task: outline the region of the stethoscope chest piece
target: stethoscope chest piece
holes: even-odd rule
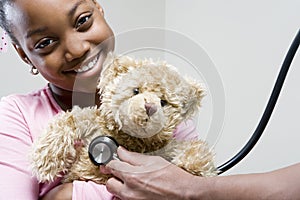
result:
[[[92,140],[89,146],[88,152],[90,160],[97,166],[106,164],[113,159],[114,159],[117,157],[117,153],[118,143],[112,138],[108,136],[98,136]]]

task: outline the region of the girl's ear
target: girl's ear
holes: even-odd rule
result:
[[[13,46],[17,52],[20,58],[26,63],[30,65],[32,65],[30,60],[29,60],[27,56],[23,50],[20,46],[14,43],[12,43]]]

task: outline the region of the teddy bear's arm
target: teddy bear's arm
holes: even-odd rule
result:
[[[31,164],[33,175],[35,175],[40,182],[54,181],[54,179],[67,173],[76,162],[80,152],[86,147],[88,143],[95,135],[99,135],[101,132],[98,127],[97,122],[99,111],[95,108],[86,108],[82,109],[76,106],[71,112],[67,112],[61,113],[54,117],[43,134],[34,142],[31,154],[30,153]]]
[[[172,158],[171,162],[176,165],[180,167],[190,173],[199,176],[216,176],[217,174],[217,170],[214,164],[214,155],[212,151],[208,146],[207,143],[201,140],[194,140],[190,141],[174,141],[173,146],[174,150],[172,154]]]

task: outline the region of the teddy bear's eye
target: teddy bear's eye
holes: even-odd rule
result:
[[[133,91],[134,96],[135,95],[139,94],[139,88],[134,88]]]
[[[166,106],[168,102],[165,100],[161,100],[161,105],[162,107]]]

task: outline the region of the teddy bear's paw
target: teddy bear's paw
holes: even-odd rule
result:
[[[82,139],[74,139],[74,147],[76,150],[81,149],[81,148],[86,146],[85,141]]]
[[[112,175],[108,174],[104,174],[100,171],[99,167],[92,164],[87,155],[87,153],[80,155],[80,160],[72,166],[72,167],[64,177],[65,178],[61,181],[64,182],[71,182],[75,180],[87,181],[91,181],[95,182],[99,184],[105,184],[110,177],[112,177]]]
[[[38,165],[38,162],[37,165],[33,165],[31,166],[32,170],[32,175],[37,178],[38,182],[43,183],[49,182],[53,182],[56,178],[62,177],[64,173],[63,170],[61,173],[57,173],[57,171],[53,169],[51,165],[48,166]]]

